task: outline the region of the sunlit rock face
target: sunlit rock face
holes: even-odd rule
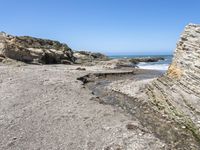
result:
[[[106,61],[110,59],[105,55],[100,53],[96,53],[87,51],[74,51],[74,56],[76,59],[76,63],[81,64],[92,62],[97,61]]]
[[[66,64],[71,64],[75,62],[75,58],[73,55],[73,51],[65,44],[63,44],[57,41],[54,41],[45,39],[41,39],[32,37],[24,36],[19,36],[21,37],[8,35],[6,33],[2,32],[0,34],[0,56],[7,58],[14,59],[12,60],[22,61],[27,63],[31,63],[52,64],[57,64],[61,63]]]
[[[200,131],[199,133],[200,127],[200,25],[188,24],[190,25],[186,26],[177,45],[174,55],[172,63],[169,68],[165,75],[157,79],[148,85],[146,90],[149,100],[154,103],[156,108],[162,112],[169,114],[169,116],[173,118],[177,121],[185,128],[189,130],[200,141]]]
[[[180,40],[177,45],[174,56],[173,61],[167,72],[167,76],[179,80],[180,84],[184,87],[191,92],[195,94],[200,94],[200,25],[197,25],[191,24],[187,26],[186,26],[185,30],[181,36]]]

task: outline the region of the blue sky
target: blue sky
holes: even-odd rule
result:
[[[164,54],[172,54],[180,35],[184,28],[189,23],[195,23],[200,24],[200,0],[0,0],[1,7],[0,10],[0,31],[4,31],[10,34],[17,35],[28,35],[43,38],[53,39],[68,44],[72,49],[81,50],[99,51],[108,54],[131,54],[135,55]]]

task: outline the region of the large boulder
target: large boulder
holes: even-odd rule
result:
[[[83,63],[87,63],[97,61],[106,61],[110,59],[105,55],[100,53],[96,53],[85,51],[76,51],[74,52],[74,56],[76,59],[76,63],[83,64]]]
[[[137,58],[131,58],[130,61],[131,63],[136,64],[140,63],[141,62],[156,62],[161,61],[166,59],[162,57],[139,57]]]
[[[102,68],[114,69],[118,69],[124,67],[131,67],[135,68],[136,66],[137,65],[133,63],[129,60],[131,59],[111,59],[113,60],[106,61],[102,61],[96,64],[98,65],[104,67]]]
[[[75,58],[73,55],[73,51],[65,44],[63,44],[57,41],[42,39],[26,36],[14,36],[8,35],[5,33],[1,33],[0,36],[0,55],[6,58],[10,58],[11,59],[28,63],[32,63],[51,64],[61,64],[63,63],[67,64],[71,64],[75,62]]]

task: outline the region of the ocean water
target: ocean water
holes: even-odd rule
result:
[[[165,60],[161,60],[157,62],[142,62],[138,64],[138,67],[144,69],[150,69],[157,70],[166,71],[171,63],[172,61],[172,55],[153,55],[149,56],[145,55],[137,55],[139,56],[133,55],[113,55],[109,56],[110,58],[114,59],[118,58],[116,59],[125,58],[133,58],[148,57],[161,57],[165,58]]]

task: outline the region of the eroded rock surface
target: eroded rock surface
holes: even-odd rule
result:
[[[97,65],[104,67],[102,68],[114,69],[118,69],[122,67],[136,67],[136,65],[132,63],[131,63],[129,59],[111,59],[113,60],[106,61],[102,61],[97,63]]]
[[[75,62],[75,58],[73,55],[73,51],[65,44],[55,41],[42,39],[25,36],[14,36],[8,35],[5,33],[1,33],[0,36],[0,56],[11,59],[28,63],[32,63],[53,64],[71,64]]]
[[[162,113],[166,112],[174,119],[184,128],[191,131],[194,136],[200,141],[200,104],[199,106],[200,98],[200,25],[196,25],[190,24],[185,29],[182,35],[180,40],[177,45],[174,56],[173,61],[167,72],[163,77],[159,78],[152,83],[148,85],[147,92],[150,99],[157,107]]]
[[[97,61],[106,61],[110,59],[105,55],[100,53],[94,53],[86,51],[75,51],[74,53],[74,57],[76,57],[76,63],[83,64],[83,63],[87,63]]]
[[[145,132],[150,132],[165,143],[165,147],[163,149],[181,149],[185,150],[192,149],[199,150],[199,145],[198,140],[194,137],[190,130],[189,130],[183,125],[178,122],[167,115],[167,113],[162,113],[158,110],[158,106],[154,103],[150,101],[148,96],[145,92],[146,88],[146,85],[151,84],[155,78],[161,75],[161,72],[159,72],[148,70],[134,69],[134,72],[117,72],[113,71],[112,73],[97,73],[89,74],[78,79],[92,91],[92,93],[97,97],[91,100],[97,101],[101,104],[113,105],[121,108],[130,114],[131,114],[135,121],[136,117],[144,128]],[[134,125],[127,125],[127,129],[136,128]],[[163,148],[155,148],[157,149],[161,149]]]

